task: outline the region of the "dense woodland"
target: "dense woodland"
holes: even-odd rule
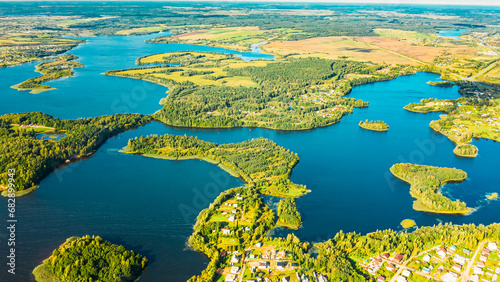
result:
[[[263,138],[255,139],[238,143],[224,144],[220,145],[200,140],[194,137],[167,135],[161,136],[155,136],[141,137],[129,141],[127,150],[134,153],[160,155],[175,158],[180,158],[193,156],[210,161],[215,161],[225,166],[245,180],[246,183],[257,188],[261,193],[279,196],[291,196],[296,197],[305,194],[307,191],[304,186],[292,183],[289,179],[292,170],[299,160],[297,154],[293,153],[270,140]]]
[[[467,178],[467,174],[461,170],[453,168],[445,168],[411,164],[396,164],[389,169],[395,176],[404,181],[411,184],[410,193],[421,204],[430,211],[438,213],[442,212],[447,213],[466,213],[470,211],[470,209],[466,207],[465,203],[458,200],[453,201],[439,193],[439,187],[450,182],[461,182]]]
[[[123,131],[137,127],[151,121],[150,117],[133,114],[122,114],[73,120],[61,120],[42,113],[23,113],[19,114],[9,114],[0,117],[0,168],[1,173],[0,185],[7,185],[7,169],[15,169],[16,177],[16,192],[36,185],[49,173],[67,160],[92,153],[105,141],[110,137]],[[55,133],[63,133],[67,136],[56,142],[43,141],[36,138],[35,126],[55,127]],[[21,125],[31,125],[34,127],[12,128],[12,124]]]
[[[360,121],[359,126],[365,129],[376,131],[386,131],[390,128],[389,127],[385,122],[381,121],[370,121],[366,120],[364,121]]]
[[[478,148],[475,146],[471,144],[458,144],[454,150],[454,153],[457,155],[467,157],[474,157],[476,156],[478,152]]]
[[[63,281],[71,282],[78,281],[86,282],[97,281],[114,281],[118,282],[135,281],[147,265],[148,260],[144,257],[132,251],[127,250],[122,246],[115,245],[97,236],[91,236],[87,235],[83,237],[71,237],[61,246],[53,251],[51,257],[45,260],[43,264],[34,270],[34,274],[38,282],[44,282],[53,281],[47,277],[46,268],[51,273]]]
[[[278,205],[278,218],[277,225],[291,229],[298,229],[302,224],[302,219],[300,214],[297,209],[297,206],[294,198],[285,198],[281,199]]]
[[[329,125],[340,121],[344,115],[352,112],[354,107],[367,107],[368,103],[358,100],[331,95],[324,101],[312,101],[301,97],[318,90],[311,90],[325,85],[338,84],[341,95],[348,93],[354,86],[375,81],[391,79],[400,74],[401,69],[396,68],[386,75],[376,71],[383,66],[375,66],[353,61],[339,61],[314,58],[290,59],[290,61],[270,63],[263,67],[228,68],[227,72],[230,77],[241,76],[250,77],[254,81],[258,83],[258,87],[204,86],[194,85],[188,81],[181,84],[167,78],[161,79],[155,78],[150,81],[174,86],[164,101],[164,108],[154,116],[169,125],[184,127],[210,127],[214,128],[247,126],[252,127],[261,127],[285,130],[296,130],[307,129]],[[371,75],[338,82],[347,74],[354,74]],[[140,78],[149,79],[142,74]]]

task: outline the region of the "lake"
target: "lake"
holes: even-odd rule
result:
[[[458,37],[467,31],[465,30],[440,30],[436,35],[439,37],[446,37],[456,39],[461,39]]]
[[[404,111],[403,106],[429,97],[447,99],[460,97],[456,88],[432,87],[425,82],[439,80],[437,74],[419,73],[418,74],[356,87],[348,96],[370,102],[369,108],[357,109],[337,124],[309,131],[293,132],[245,128],[221,130],[203,130],[172,128],[157,122],[121,134],[109,140],[92,156],[87,159],[66,165],[43,180],[35,192],[17,199],[17,273],[15,277],[0,272],[0,281],[30,281],[32,269],[70,236],[97,235],[116,244],[121,244],[148,257],[150,264],[139,281],[184,281],[203,270],[208,262],[204,255],[189,250],[185,244],[199,211],[204,208],[222,191],[243,185],[243,180],[232,177],[215,165],[199,160],[171,161],[119,153],[130,138],[155,134],[191,135],[207,141],[222,143],[238,142],[260,137],[268,138],[298,154],[301,160],[292,173],[292,182],[306,185],[312,192],[297,200],[299,210],[303,217],[303,227],[293,232],[303,240],[314,242],[330,239],[339,230],[365,233],[389,228],[401,231],[400,222],[407,218],[414,219],[419,226],[437,224],[441,222],[488,224],[499,221],[500,201],[485,200],[486,193],[500,191],[500,176],[495,172],[500,155],[499,144],[484,140],[473,142],[479,149],[479,157],[472,159],[458,158],[453,153],[454,144],[442,135],[434,133],[428,126],[429,122],[439,118],[439,113],[421,114]],[[11,90],[10,86],[35,75],[33,63],[0,70],[2,77],[0,95],[4,102],[0,106],[1,113],[32,111],[44,111],[57,117],[72,118],[128,111],[149,114],[159,109],[158,100],[165,96],[166,88],[138,80],[100,75],[106,70],[132,67],[137,57],[152,53],[188,50],[233,52],[248,59],[271,56],[257,53],[245,53],[203,46],[171,44],[149,44],[142,42],[150,36],[88,38],[88,42],[69,52],[80,57],[86,67],[77,69],[75,77],[49,82],[58,89],[35,95]],[[408,185],[392,177],[388,169],[398,161],[459,168],[468,172],[467,182],[443,186],[442,193],[451,198],[463,200],[476,211],[466,216],[437,215],[414,211]],[[390,127],[389,132],[375,132],[361,129],[357,124],[364,119],[385,121]],[[290,232],[276,227],[270,235],[281,236]],[[265,197],[271,207],[277,204],[277,198]],[[133,94],[133,88],[145,95]],[[121,104],[122,95],[130,95]],[[3,242],[8,234],[1,233]],[[0,263],[7,263],[3,255]]]

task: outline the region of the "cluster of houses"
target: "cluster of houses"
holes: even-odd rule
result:
[[[490,242],[487,247],[483,248],[480,255],[478,260],[473,267],[473,273],[470,277],[470,281],[476,282],[480,281],[489,282],[494,282],[498,281],[498,277],[500,274],[500,262],[495,262],[495,269],[486,266],[490,256],[491,251],[495,251],[499,249],[496,243]]]
[[[380,256],[380,258],[374,258],[363,268],[368,271],[368,273],[372,275],[376,275],[377,271],[381,268],[385,260],[386,265],[385,267],[388,271],[395,272],[396,270],[396,265],[400,265],[404,259],[404,255],[399,253],[395,254],[392,258],[389,253],[385,253]],[[381,282],[385,281],[385,277],[383,276],[378,276],[377,278],[377,282]]]

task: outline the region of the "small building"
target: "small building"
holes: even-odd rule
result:
[[[231,274],[238,274],[240,269],[240,267],[236,266],[231,267],[231,271],[230,269]]]
[[[299,267],[299,264],[294,262],[293,261],[290,265],[292,266],[290,267],[296,268],[294,267]]]
[[[411,271],[407,269],[405,269],[403,270],[401,275],[407,278],[411,275]]]
[[[223,229],[222,230],[223,235],[230,235],[231,231],[232,230],[228,229],[225,228]]]
[[[386,253],[381,256],[383,258],[381,259],[388,260],[389,260],[390,256],[389,253]]]
[[[451,272],[447,272],[444,276],[443,274],[442,280],[446,282],[457,282],[458,278],[458,275],[455,273]]]
[[[488,257],[484,255],[481,255],[479,259],[480,261],[485,262],[487,261]]]
[[[495,270],[496,275],[497,274],[500,274],[500,267],[497,267]]]
[[[493,250],[497,250],[498,247],[496,243],[493,242],[489,242],[488,245],[488,249]]]
[[[233,255],[230,262],[233,264],[234,264],[238,263],[240,259],[239,256],[238,256],[235,254],[233,254]]]
[[[236,216],[232,214],[228,217],[228,221],[230,222],[234,222],[236,220]]]
[[[386,268],[387,270],[392,272],[395,271],[395,266],[391,263],[387,263]]]
[[[226,274],[225,281],[228,282],[232,282],[236,281],[237,277],[235,274],[228,274],[227,276]]]
[[[453,261],[462,265],[464,265],[466,262],[467,258],[463,256],[456,254],[453,260]]]
[[[277,253],[277,258],[280,259],[285,259],[286,257],[286,251],[281,251]]]
[[[465,254],[469,255],[473,252],[472,251],[464,248],[463,251]]]
[[[277,270],[282,270],[280,271],[284,270],[288,263],[285,261],[278,261],[276,265]]]
[[[429,263],[431,259],[430,255],[426,254],[422,259],[424,262]]]
[[[455,271],[460,273],[462,268],[462,265],[458,264],[454,264],[452,268],[454,271],[455,269]]]
[[[399,253],[395,255],[393,259],[393,262],[400,264],[404,257],[404,255]]]
[[[426,274],[429,274],[430,273],[430,269],[427,267],[423,267],[422,272]]]
[[[478,282],[479,280],[479,276],[476,274],[474,274],[470,276],[470,281],[474,282]]]
[[[454,245],[452,245],[449,249],[454,252],[456,251],[457,247]]]
[[[318,282],[328,282],[328,279],[326,275],[320,274],[319,273]]]
[[[265,269],[269,268],[270,264],[270,262],[268,261],[260,261],[259,264],[259,269]]]
[[[482,255],[487,256],[489,256],[490,252],[490,249],[486,248],[483,248],[482,251]]]
[[[290,277],[288,276],[286,277],[284,277],[280,280],[283,282],[289,282],[290,281]]]
[[[398,276],[396,281],[399,282],[405,282],[408,280],[406,278],[402,276]]]
[[[375,281],[380,282],[384,282],[385,281],[385,277],[383,276],[378,276],[377,280]]]
[[[256,247],[260,248],[261,246],[262,248],[262,244],[263,243],[260,242],[256,243]]]
[[[444,248],[440,248],[437,253],[441,258],[445,258],[446,256],[446,250]]]
[[[483,269],[477,266],[474,266],[473,271],[474,274],[483,275],[484,273],[484,271],[482,270]]]
[[[481,261],[479,261],[476,265],[481,268],[484,268],[485,266],[485,262]]]
[[[235,208],[239,207],[238,206],[238,204],[233,204],[232,206]]]

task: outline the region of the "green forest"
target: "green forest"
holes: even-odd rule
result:
[[[179,63],[181,67],[175,66],[170,67],[166,65],[109,71],[105,73],[111,75],[137,78],[169,86],[168,96],[162,100],[163,109],[155,114],[155,118],[169,125],[184,127],[220,128],[248,126],[285,130],[302,130],[330,125],[338,122],[347,114],[353,112],[353,108],[368,107],[368,102],[344,97],[355,86],[372,82],[391,79],[403,74],[411,73],[415,70],[398,67],[389,68],[389,72],[378,72],[387,66],[370,64],[346,60],[331,60],[316,58],[287,58],[276,61],[269,62],[263,66],[232,66],[236,62],[245,63],[232,55],[224,55],[217,59],[202,55],[194,55],[189,52],[180,52],[163,57],[154,63]],[[240,80],[249,78],[258,86],[230,86],[227,81]],[[205,80],[215,80],[217,84],[208,86]],[[182,71],[181,76],[172,74]],[[217,70],[221,70],[219,74],[212,74]],[[347,74],[355,75],[346,79]],[[142,59],[138,58],[138,63],[142,63]],[[178,77],[190,77],[185,80]],[[187,70],[181,66],[189,66]]]
[[[478,148],[475,146],[471,144],[458,144],[453,151],[456,155],[464,157],[476,157],[478,153]]]
[[[55,168],[67,161],[92,153],[111,136],[150,122],[152,118],[136,114],[121,114],[91,118],[85,118],[74,120],[63,120],[41,113],[31,113],[11,114],[0,116],[0,168],[1,172],[0,185],[5,187],[8,185],[7,176],[8,169],[15,169],[16,176],[15,191],[21,191],[36,185]],[[54,128],[54,134],[66,134],[66,136],[58,141],[44,141],[37,139],[36,129],[43,127]]]
[[[148,156],[164,156],[173,159],[180,159],[194,157],[221,165],[240,177],[249,185],[256,188],[263,194],[284,197],[298,197],[307,193],[305,186],[292,183],[289,178],[293,169],[300,159],[297,155],[269,140],[264,138],[255,139],[238,143],[224,144],[220,145],[200,140],[195,137],[168,135],[160,136],[150,136],[131,139],[126,148],[129,152],[144,154]]]
[[[447,168],[410,164],[395,164],[390,169],[391,173],[398,178],[410,184],[410,193],[416,200],[414,204],[414,209],[419,210],[437,213],[445,213],[464,214],[468,213],[472,210],[467,207],[465,203],[458,200],[454,201],[442,195],[439,191],[440,186],[452,182],[459,182],[463,181],[467,178],[467,174],[461,170],[453,168]]]
[[[278,205],[278,217],[277,226],[285,227],[291,229],[298,229],[302,224],[302,219],[300,214],[297,209],[296,201],[292,198],[285,198],[281,199]]]
[[[76,281],[89,282],[96,281],[109,282],[114,281],[118,282],[135,281],[146,267],[148,262],[146,258],[130,250],[126,250],[123,246],[114,245],[98,236],[91,236],[87,235],[82,237],[71,237],[57,249],[53,251],[52,255],[33,271],[36,281],[40,282],[63,281],[72,282]]]

